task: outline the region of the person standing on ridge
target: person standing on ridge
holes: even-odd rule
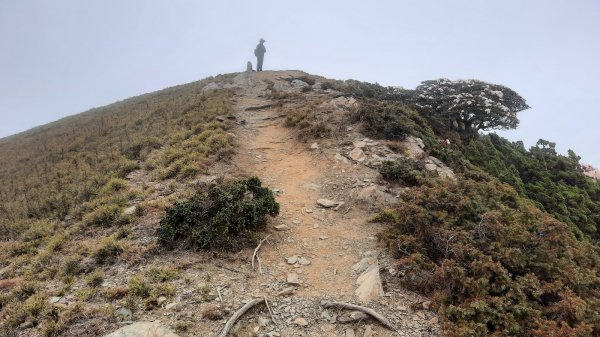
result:
[[[264,58],[264,54],[266,53],[266,49],[264,45],[265,40],[261,38],[259,41],[259,43],[256,47],[254,51],[254,53],[257,58],[257,71],[262,71],[262,67]]]

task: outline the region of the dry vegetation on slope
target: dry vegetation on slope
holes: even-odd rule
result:
[[[218,116],[228,116],[232,111],[230,90],[201,91],[208,81],[204,80],[136,97],[61,120],[0,141],[0,232],[0,331],[13,332],[18,327],[38,326],[43,334],[49,336],[62,335],[64,329],[85,317],[87,321],[96,317],[101,320],[113,320],[114,309],[102,305],[88,306],[85,302],[106,303],[115,299],[167,295],[173,292],[163,281],[178,273],[174,268],[161,269],[150,275],[141,275],[119,291],[101,292],[97,287],[102,283],[105,267],[124,259],[134,260],[153,252],[155,243],[143,246],[135,245],[127,239],[137,218],[146,213],[162,212],[169,203],[168,195],[186,195],[192,180],[214,162],[230,157],[232,137],[228,132],[234,122]],[[60,302],[50,303],[49,298],[69,294],[76,293],[68,308]],[[127,177],[132,171],[142,178],[132,184]],[[91,326],[85,333],[93,334]],[[166,197],[157,199],[158,194]]]

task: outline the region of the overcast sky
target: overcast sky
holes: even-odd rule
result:
[[[505,85],[520,93],[533,108],[520,113],[521,124],[518,130],[501,133],[513,140],[524,140],[528,147],[541,138],[557,142],[561,153],[571,148],[586,161],[600,167],[600,142],[598,101],[600,97],[600,0],[513,0],[491,1],[470,0],[406,1],[234,1],[52,0],[0,0],[0,138],[63,117],[129,97],[218,74],[244,70],[247,61],[254,61],[252,52],[260,36],[267,39],[264,70],[298,69],[332,78],[360,80],[413,88],[424,80],[440,78],[474,78]]]

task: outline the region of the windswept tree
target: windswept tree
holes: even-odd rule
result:
[[[504,129],[513,129],[517,127],[519,122],[517,112],[530,108],[521,96],[511,89],[502,85],[492,84],[477,80],[459,80],[439,79],[422,82],[414,91],[414,103],[432,119],[442,122],[447,126],[462,131],[467,138],[473,137],[481,130]]]

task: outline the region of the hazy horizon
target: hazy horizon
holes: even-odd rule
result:
[[[572,148],[586,162],[600,167],[600,155],[596,148],[600,141],[600,134],[596,130],[600,117],[595,112],[595,100],[600,97],[599,75],[600,45],[596,36],[600,31],[600,23],[595,17],[600,11],[600,3],[592,1],[556,2],[530,1],[526,2],[478,3],[470,1],[416,3],[412,1],[383,1],[371,3],[356,1],[311,2],[290,4],[272,1],[215,3],[188,1],[146,3],[138,0],[125,3],[110,1],[94,4],[81,3],[73,0],[49,3],[40,0],[23,3],[0,3],[0,69],[4,75],[0,79],[0,137],[6,137],[72,115],[134,96],[201,79],[208,76],[244,70],[246,61],[256,62],[251,52],[261,36],[266,39],[265,70],[297,69],[330,78],[358,80],[413,88],[422,81],[439,78],[473,78],[508,86],[523,96],[532,108],[519,114],[521,124],[517,130],[498,132],[511,140],[523,140],[528,148],[541,138],[555,142],[561,154]]]

